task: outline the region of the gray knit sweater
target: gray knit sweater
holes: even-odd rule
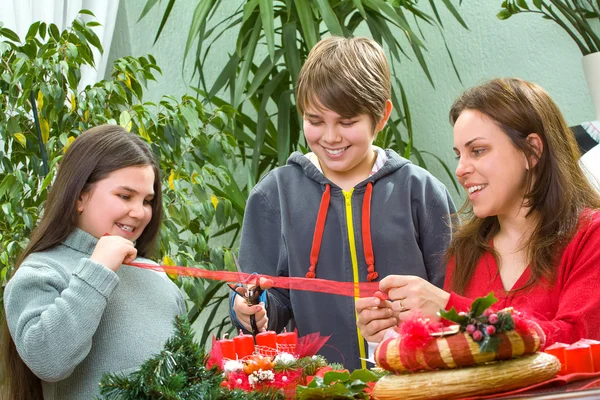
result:
[[[6,287],[4,298],[8,326],[20,356],[34,373],[41,378],[45,399],[91,399],[98,395],[98,385],[103,373],[107,372],[128,374],[140,366],[142,362],[159,352],[167,338],[173,334],[172,322],[175,316],[185,312],[184,300],[177,286],[164,274],[123,265],[116,273],[89,258],[97,243],[97,239],[78,228],[61,244],[45,251],[34,253],[27,257]],[[144,259],[137,259],[141,262],[152,262]]]

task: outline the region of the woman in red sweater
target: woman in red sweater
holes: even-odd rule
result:
[[[575,140],[556,104],[540,86],[518,79],[495,79],[467,91],[455,101],[450,112],[450,120],[454,127],[454,148],[458,161],[456,176],[467,192],[468,198],[459,214],[463,217],[457,227],[447,253],[448,265],[444,291],[417,277],[394,275],[384,278],[380,283],[381,290],[387,292],[392,302],[381,302],[376,298],[364,298],[357,301],[358,325],[367,341],[377,342],[382,339],[387,321],[394,318],[399,322],[409,319],[416,313],[433,317],[441,308],[467,311],[474,298],[484,296],[492,291],[499,300],[493,308],[513,307],[539,323],[547,336],[546,347],[557,341],[571,343],[583,338],[600,339],[600,197],[587,181],[578,163],[580,154]]]

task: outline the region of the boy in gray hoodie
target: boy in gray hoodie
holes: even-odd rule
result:
[[[240,264],[243,271],[275,276],[303,277],[352,282],[376,281],[390,274],[416,275],[441,287],[444,281],[443,255],[451,237],[449,217],[455,210],[447,189],[429,173],[389,149],[385,150],[372,145],[377,133],[384,128],[392,110],[389,66],[382,48],[375,41],[365,38],[330,37],[319,42],[311,51],[299,75],[297,86],[297,108],[303,119],[303,129],[311,154],[292,153],[285,166],[274,169],[253,188],[247,203],[241,238]],[[355,298],[311,292],[269,289],[260,305],[248,306],[240,296],[233,295],[230,301],[233,325],[250,332],[250,315],[254,315],[258,328],[280,331],[293,319],[301,336],[314,332],[332,336],[320,352],[331,362],[340,362],[350,369],[364,368],[367,345],[357,329]],[[383,306],[373,312],[379,313],[375,320],[382,332],[398,323],[390,308]]]

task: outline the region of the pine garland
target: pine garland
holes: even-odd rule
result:
[[[215,368],[210,369],[206,368],[207,355],[204,350],[194,339],[194,335],[190,325],[186,318],[177,316],[174,322],[175,332],[174,336],[168,339],[162,351],[152,358],[148,360],[136,371],[127,376],[123,376],[116,374],[105,374],[100,383],[100,399],[105,400],[189,400],[204,399],[227,400],[250,399],[283,399],[283,393],[273,390],[253,392],[246,392],[242,390],[231,390],[220,386],[225,376]]]

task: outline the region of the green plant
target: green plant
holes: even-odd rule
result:
[[[434,16],[427,14],[416,0],[316,0],[248,0],[243,2],[235,13],[218,21],[218,9],[224,3],[220,0],[200,0],[197,5],[190,26],[185,49],[185,57],[195,52],[193,59],[198,82],[196,92],[217,107],[230,106],[236,112],[231,133],[240,144],[239,156],[247,170],[247,186],[232,201],[242,213],[248,190],[267,171],[276,166],[284,164],[291,152],[297,150],[306,151],[306,146],[301,130],[302,121],[295,111],[295,85],[300,68],[309,51],[321,37],[328,33],[345,36],[353,35],[360,26],[366,26],[375,40],[386,45],[394,60],[400,61],[411,52],[418,61],[429,81],[433,83],[424,55],[425,45],[419,24],[424,23],[437,27],[444,42],[443,27],[438,8],[441,3],[466,29],[466,25],[451,0],[439,2],[428,0]],[[413,147],[413,132],[408,101],[398,74],[394,72],[393,102],[394,114],[386,129],[378,135],[377,145],[395,148],[407,158],[413,156],[417,163],[426,167],[422,153]],[[227,51],[231,56],[229,62],[222,67],[222,73],[211,83],[206,82],[204,70],[214,44],[225,31],[239,29],[236,42]],[[175,0],[169,0],[156,36],[156,42],[169,16]],[[157,0],[148,0],[141,14],[140,20],[156,5]],[[217,96],[226,88],[229,93],[228,100]],[[454,177],[447,166],[442,162],[452,181]],[[455,65],[448,49],[449,60]]]
[[[600,51],[600,1],[596,0],[551,0],[547,1],[543,0],[532,0],[533,8],[529,6],[527,1],[523,0],[508,0],[501,3],[502,10],[496,15],[499,19],[503,20],[507,19],[516,14],[523,13],[528,13],[539,14],[544,18],[553,21],[566,31],[575,42],[584,56],[585,55]]]
[[[207,113],[199,100],[186,95],[179,100],[165,95],[158,104],[143,101],[143,93],[147,81],[155,79],[155,74],[160,71],[153,57],[125,57],[114,62],[111,78],[79,91],[80,69],[82,65],[93,65],[91,47],[102,48],[92,28],[98,24],[76,19],[70,28],[60,32],[55,25],[36,22],[30,28],[22,42],[13,31],[0,27],[0,137],[0,282],[5,284],[39,217],[57,166],[70,143],[82,132],[91,127],[106,123],[120,124],[144,138],[159,157],[163,175],[164,222],[159,241],[160,261],[169,264],[196,266],[213,269],[235,269],[230,249],[210,244],[212,226],[225,227],[234,214],[230,200],[215,195],[209,187],[221,188],[229,185],[229,171],[222,167],[233,155],[235,140],[224,132],[231,121],[232,112],[225,107]],[[189,311],[189,320],[194,321],[202,310],[209,315],[202,337],[205,341],[213,330],[218,336],[227,325],[228,318],[217,319],[216,309],[227,296],[222,283],[172,277],[186,292],[192,304]]]

